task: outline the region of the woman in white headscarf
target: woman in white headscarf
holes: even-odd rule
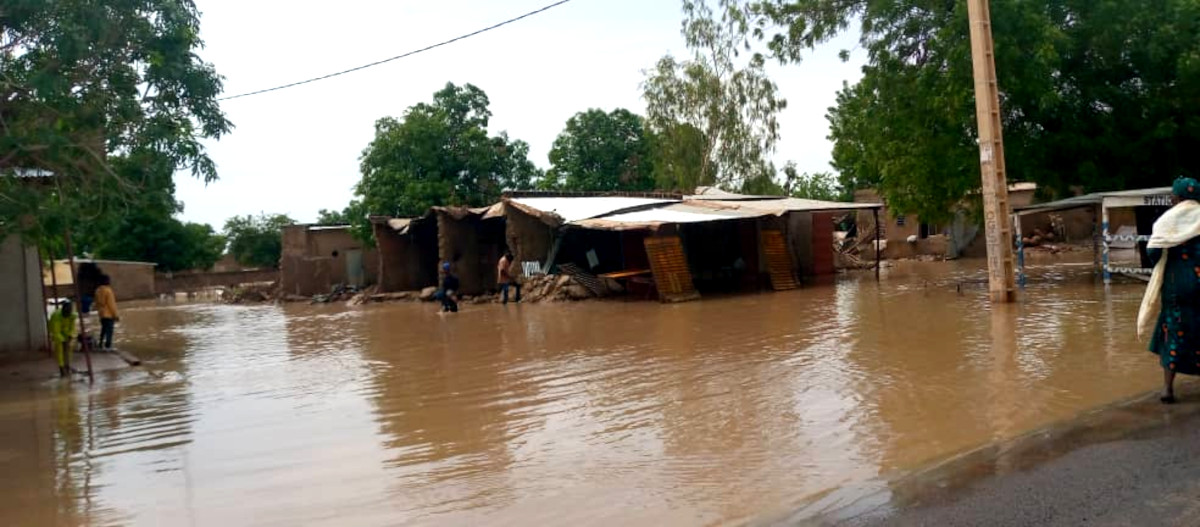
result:
[[[1165,405],[1176,402],[1173,386],[1176,373],[1200,376],[1200,182],[1190,178],[1180,178],[1172,185],[1176,204],[1155,222],[1148,250],[1154,269],[1138,315],[1138,337],[1152,336],[1149,350],[1158,355],[1164,374],[1164,390],[1160,399]]]

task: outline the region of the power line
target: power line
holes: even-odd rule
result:
[[[323,80],[376,66],[431,50],[469,38],[516,22],[549,10],[553,8],[567,3],[572,0],[561,0],[538,9],[484,28],[460,36],[399,55],[330,74],[265,89],[219,98],[221,101],[240,98],[284,89]]]

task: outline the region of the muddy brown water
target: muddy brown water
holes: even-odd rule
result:
[[[710,525],[783,516],[821,499],[834,507],[869,483],[1156,387],[1157,365],[1132,334],[1141,286],[1098,286],[1083,266],[1034,268],[1034,280],[1016,305],[989,309],[978,263],[900,263],[879,283],[868,273],[797,291],[719,298],[678,305],[632,302],[467,307],[456,316],[442,316],[430,305],[243,307],[199,304],[129,308],[122,314],[121,345],[145,360],[145,368],[101,376],[94,388],[50,381],[0,387],[0,523],[7,525],[141,524],[184,525]]]

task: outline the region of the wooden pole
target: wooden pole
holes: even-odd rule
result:
[[[875,250],[875,275],[877,282],[880,278],[881,250],[880,244],[881,234],[881,226],[879,220],[879,208],[872,209],[874,220],[875,234],[874,238]]]
[[[82,312],[82,295],[78,278],[75,266],[75,261],[71,235],[68,228],[64,234],[69,266],[75,295],[77,316],[79,320],[81,337],[86,333],[85,318]],[[94,375],[90,353],[90,345],[85,342],[82,346],[84,353],[89,381],[89,383],[94,383]],[[64,350],[64,354],[72,353],[70,345]]]
[[[54,358],[53,344],[50,339],[49,332],[49,316],[47,313],[46,299],[44,297],[44,279],[42,280],[43,300],[42,309],[47,330],[47,339],[46,344],[50,357]],[[58,291],[58,286],[55,272],[54,271],[54,260],[52,251],[48,248],[45,253],[50,262],[50,271],[52,287],[52,293],[55,299],[57,299]],[[45,269],[42,251],[39,247],[39,267],[43,278],[45,274]],[[53,304],[57,309],[57,301]]]
[[[1008,220],[1010,213],[1002,136],[1001,119],[988,0],[967,0],[974,75],[983,200],[989,277],[989,291],[991,300],[996,303],[1014,301],[1015,275],[1011,228]]]

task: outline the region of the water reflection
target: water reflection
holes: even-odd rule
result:
[[[711,524],[777,515],[818,498],[817,507],[842,507],[889,474],[1073,415],[1093,406],[1153,387],[1157,370],[1129,332],[1140,288],[1115,286],[1107,291],[1079,273],[1041,272],[1020,304],[992,309],[986,301],[982,270],[971,264],[899,264],[880,285],[869,274],[795,292],[732,297],[679,305],[630,302],[469,307],[456,316],[443,316],[429,305],[240,307],[187,305],[129,310],[122,328],[126,347],[146,360],[146,370],[105,377],[96,388],[45,386],[0,392],[0,469],[11,475],[0,486],[0,518],[7,524],[196,523],[369,524]]]

